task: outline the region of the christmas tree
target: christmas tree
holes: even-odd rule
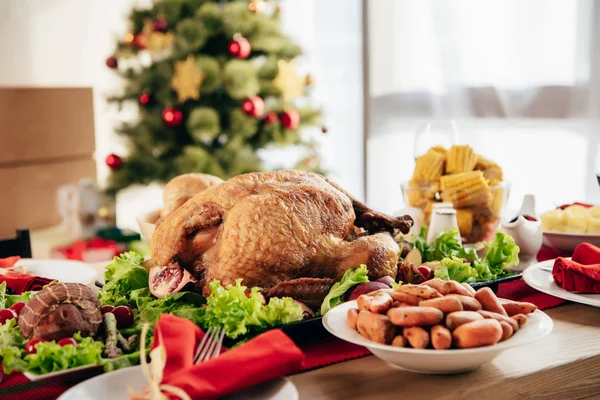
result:
[[[134,9],[130,16],[130,30],[117,45],[115,52],[105,63],[123,77],[126,83],[123,92],[107,100],[122,105],[126,102],[134,102],[139,109],[137,121],[120,125],[117,132],[127,138],[129,155],[110,154],[105,161],[112,171],[107,190],[114,192],[135,183],[145,184],[155,181],[164,182],[181,173],[200,172],[215,175],[225,179],[243,173],[263,170],[263,163],[256,151],[274,146],[299,146],[305,149],[295,168],[320,172],[320,163],[314,141],[306,140],[301,133],[302,126],[319,125],[320,112],[309,105],[305,95],[312,82],[312,76],[300,76],[296,69],[296,59],[302,50],[281,32],[280,7],[277,3],[260,0],[209,1],[205,0],[156,0],[150,9]]]

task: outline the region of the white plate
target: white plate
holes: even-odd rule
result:
[[[86,365],[78,367],[72,368],[42,375],[34,374],[28,372],[22,373],[31,381],[39,381],[49,379],[59,378],[59,377],[63,379],[75,375],[90,373],[92,369],[102,368],[101,366],[93,365]]]
[[[588,234],[568,233],[544,231],[543,234],[543,244],[547,247],[566,252],[571,252],[580,244],[584,242],[600,247],[600,235],[594,234]]]
[[[527,323],[509,339],[496,345],[471,349],[458,349],[444,350],[401,348],[376,343],[365,338],[349,326],[346,319],[348,309],[357,307],[355,301],[350,301],[335,307],[328,312],[323,318],[323,323],[326,329],[335,336],[349,342],[367,347],[375,356],[393,366],[420,373],[439,374],[446,374],[470,371],[490,362],[507,349],[525,345],[536,341],[549,334],[553,328],[553,322],[546,314],[538,310],[531,314]]]
[[[48,260],[26,259],[20,259],[16,265],[22,265],[26,267],[26,273],[67,283],[80,283],[86,285],[93,283],[97,274],[96,270],[87,264],[82,262],[70,260]]]
[[[552,273],[542,269],[543,268],[552,268],[555,260],[549,260],[532,265],[523,272],[522,277],[527,284],[533,288],[541,292],[552,295],[556,297],[600,308],[600,294],[580,294],[567,291],[558,286],[553,280]]]
[[[106,399],[115,400],[129,400],[128,387],[132,387],[138,393],[148,385],[142,373],[141,366],[135,366],[100,375],[80,383],[62,394],[58,400],[102,400]],[[236,400],[257,400],[261,399],[268,400],[298,400],[298,393],[292,382],[287,379],[280,378],[242,391],[238,393],[225,397],[225,399]]]

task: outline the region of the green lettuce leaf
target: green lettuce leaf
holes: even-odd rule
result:
[[[463,282],[471,283],[476,281],[478,277],[478,273],[476,269],[462,259],[457,257],[451,258],[443,258],[440,262],[440,266],[434,272],[434,276],[446,280],[455,280],[462,283]]]
[[[511,265],[519,265],[519,259],[518,257],[520,249],[512,237],[502,232],[496,232],[495,238],[489,245],[485,245],[486,249],[486,255],[483,261],[489,265],[489,268],[492,273],[498,276],[502,276],[510,273],[504,269]]]
[[[206,328],[213,326],[218,327],[223,327],[227,336],[233,339],[250,332],[280,325],[282,323],[287,323],[301,320],[303,314],[302,307],[290,298],[272,300],[266,305],[262,304],[264,299],[256,287],[246,293],[247,287],[241,284],[242,279],[238,279],[234,285],[221,286],[219,281],[212,281],[209,285],[211,293],[207,298],[201,325]]]
[[[7,285],[6,282],[2,282],[0,285],[0,309],[2,309],[7,308],[6,304],[6,300],[7,292],[6,294],[7,289]]]
[[[104,347],[102,343],[96,341],[92,338],[82,338],[78,333],[72,337],[77,341],[77,345],[60,346],[55,341],[47,342],[41,342],[36,345],[36,354],[26,354],[24,348],[26,341],[19,329],[15,319],[13,319],[0,326],[0,355],[4,372],[8,374],[15,370],[22,372],[30,372],[36,374],[43,374],[80,366],[100,363],[102,352]]]
[[[303,319],[303,309],[299,304],[295,303],[293,299],[289,297],[283,298],[278,298],[274,297],[269,299],[269,303],[261,308],[258,314],[258,319],[262,327],[277,326],[299,321]]]
[[[23,349],[26,341],[22,335],[17,323],[16,319],[11,319],[0,325],[0,357],[2,360],[2,364],[4,371],[4,373],[9,374],[14,370],[22,371],[26,367],[27,363],[22,359],[25,353]]]
[[[174,315],[186,318],[198,325],[201,324],[205,309],[201,306],[207,301],[201,294],[193,292],[180,292],[158,299],[152,297],[146,298],[140,297],[136,299],[140,311],[139,315],[139,319],[142,324],[145,322],[154,323],[159,319],[160,315],[170,313]]]
[[[134,303],[131,298],[132,292],[138,289],[144,289],[148,288],[149,273],[142,265],[145,259],[142,256],[134,252],[126,252],[114,258],[112,262],[107,268],[105,274],[105,284],[102,289],[100,295],[100,300],[101,304],[120,305],[126,305],[130,306]]]
[[[350,269],[345,272],[341,280],[335,283],[332,287],[322,303],[320,311],[323,316],[326,313],[335,306],[342,303],[344,294],[350,289],[361,283],[368,282],[369,280],[367,276],[368,271],[366,264],[361,264],[359,268]]]
[[[451,229],[450,231],[441,233],[436,239],[434,245],[429,247],[426,252],[424,257],[425,261],[430,261],[441,260],[444,258],[451,258],[459,255],[459,253],[464,252],[464,249],[459,241],[459,233],[457,229]]]
[[[96,341],[91,337],[82,338],[78,333],[72,337],[78,342],[75,346],[71,345],[61,346],[54,341],[48,342],[41,342],[35,345],[36,353],[25,355],[24,360],[27,364],[24,371],[36,374],[44,374],[71,368],[87,365],[97,365],[101,364],[101,357],[104,347],[103,343]]]
[[[419,233],[415,238],[414,242],[408,242],[411,246],[418,249],[421,253],[425,258],[429,251],[429,247],[427,244],[426,239],[428,230],[428,226],[421,226]],[[432,261],[430,260],[424,260],[425,261]]]

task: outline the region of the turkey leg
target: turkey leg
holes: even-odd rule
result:
[[[328,278],[299,278],[281,282],[270,289],[266,292],[266,297],[290,297],[297,301],[301,302],[313,310],[318,310],[336,280]]]
[[[365,204],[357,199],[334,182],[326,178],[326,181],[343,193],[351,200],[356,217],[355,226],[363,228],[370,233],[388,232],[393,236],[395,236],[397,230],[404,234],[409,232],[414,223],[413,219],[408,215],[401,216],[395,218],[385,214],[372,210]]]

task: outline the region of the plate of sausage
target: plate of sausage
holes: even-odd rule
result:
[[[553,327],[552,319],[531,303],[517,302],[498,298],[490,288],[484,287],[476,291],[468,285],[455,282],[434,279],[419,285],[402,285],[395,289],[381,290],[364,295],[353,301],[344,303],[330,310],[323,318],[324,327],[333,335],[343,340],[366,347],[377,357],[393,366],[419,373],[446,374],[470,371],[492,361],[507,349],[526,345],[537,341],[551,332]]]

